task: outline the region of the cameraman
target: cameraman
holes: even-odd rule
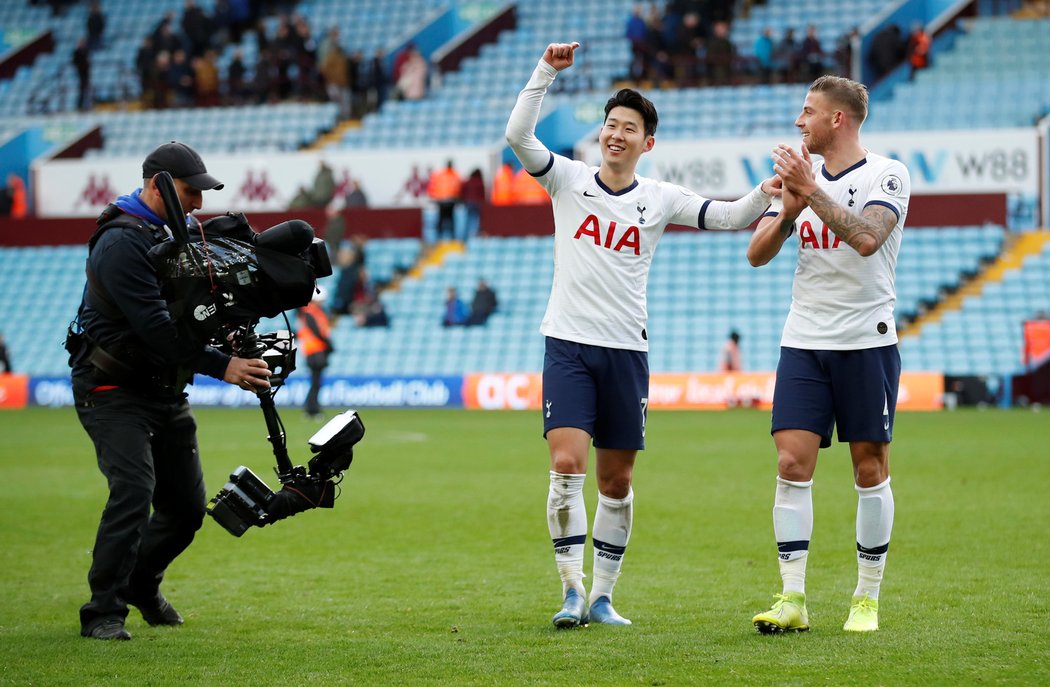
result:
[[[129,604],[136,606],[150,625],[179,625],[184,621],[158,589],[167,566],[190,544],[203,519],[207,500],[196,435],[196,424],[183,390],[198,372],[250,390],[269,388],[269,369],[262,360],[231,357],[191,337],[172,318],[147,251],[170,236],[165,226],[165,205],[157,185],[157,173],[170,172],[183,209],[190,213],[202,207],[202,191],[223,189],[223,184],[209,174],[199,155],[186,144],[171,142],[155,149],[143,162],[143,187],[120,197],[97,218],[97,230],[89,241],[88,284],[68,343],[74,395],[79,419],[94,443],[100,470],[108,481],[109,497],[100,519],[88,579],[92,597],[80,610],[82,636],[123,641],[132,638],[124,627]]]

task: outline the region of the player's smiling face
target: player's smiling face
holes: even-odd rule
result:
[[[620,165],[635,165],[642,153],[652,149],[655,141],[653,136],[646,135],[641,113],[633,109],[621,106],[617,106],[610,110],[599,134],[599,142],[604,163]]]
[[[801,132],[803,142],[810,152],[820,154],[827,146],[831,140],[834,128],[834,123],[841,114],[833,108],[831,103],[824,94],[811,91],[807,94],[802,111],[796,120],[795,125]]]

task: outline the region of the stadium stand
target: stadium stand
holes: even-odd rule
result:
[[[950,49],[936,56],[933,67],[918,72],[913,81],[898,85],[893,91],[892,99],[880,102],[865,125],[868,131],[995,128],[1030,126],[1041,116],[1050,111],[1050,81],[1045,77],[1050,69],[1050,19],[1015,20],[1007,18],[983,18],[967,22],[968,29],[959,36]]]

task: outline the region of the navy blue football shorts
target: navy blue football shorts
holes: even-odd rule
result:
[[[839,442],[866,441],[891,442],[902,360],[896,344],[882,347],[857,350],[810,350],[782,347],[776,375],[773,403],[771,433],[786,429],[803,429],[821,436],[821,448],[829,448],[834,427],[838,425]]]
[[[647,353],[643,351],[625,350],[577,343],[548,337],[545,341],[545,353],[543,375],[543,397],[544,437],[553,428],[576,427],[589,433],[596,448],[643,450],[648,401],[649,370]]]

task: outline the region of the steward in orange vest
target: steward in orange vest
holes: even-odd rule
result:
[[[300,348],[305,356],[311,375],[311,383],[304,406],[305,413],[312,418],[320,418],[322,414],[319,398],[323,370],[327,367],[329,354],[334,351],[330,338],[330,323],[320,303],[324,300],[324,292],[315,295],[311,302],[298,310],[299,327],[297,334]]]

